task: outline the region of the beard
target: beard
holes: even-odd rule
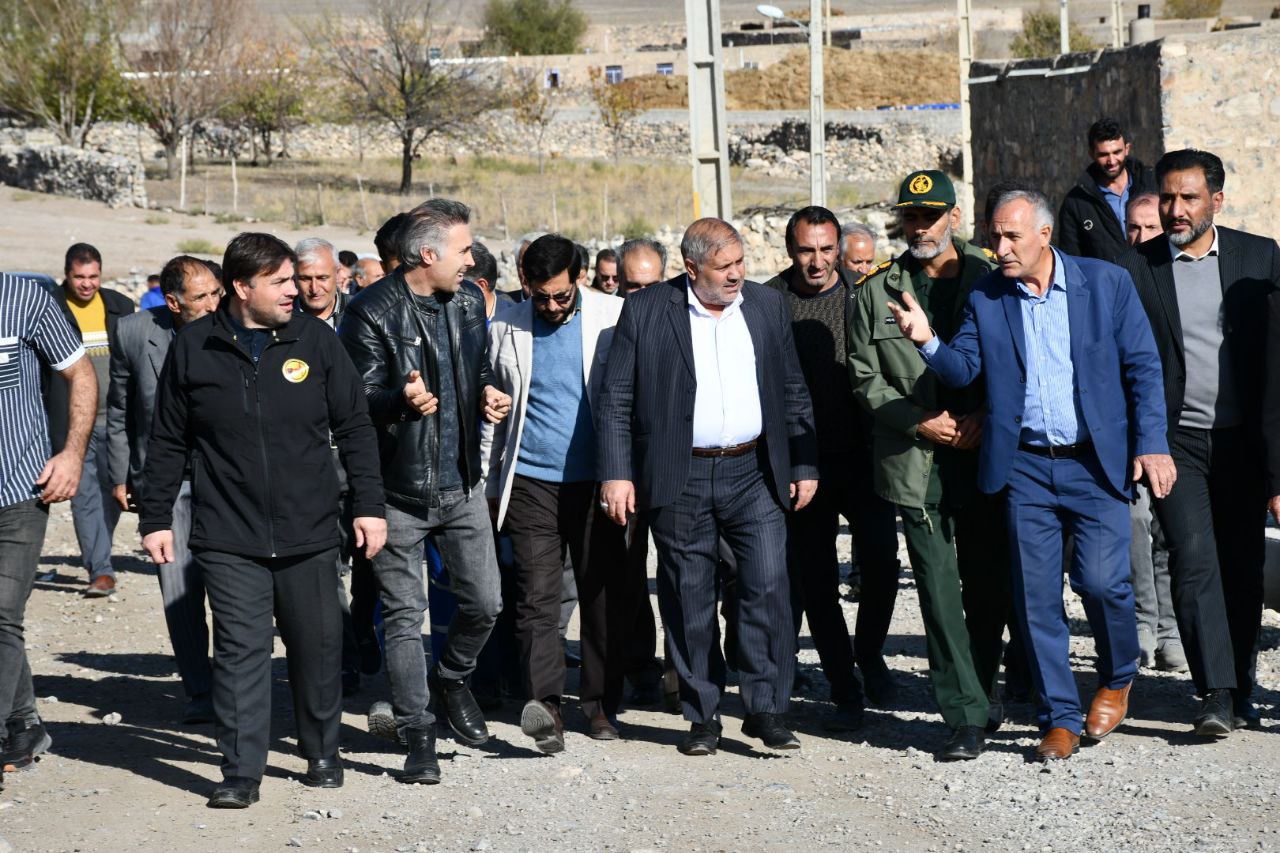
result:
[[[945,230],[936,243],[931,240],[918,242],[913,241],[909,244],[908,251],[916,260],[925,261],[934,259],[944,251],[952,236],[952,226],[948,218]]]
[[[1213,225],[1213,216],[1209,214],[1199,221],[1192,223],[1191,229],[1185,232],[1168,231],[1168,239],[1175,246],[1181,248],[1193,242],[1206,233]]]

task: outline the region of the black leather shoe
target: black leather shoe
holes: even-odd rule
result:
[[[7,727],[7,737],[4,741],[2,758],[0,756],[0,771],[13,771],[26,769],[34,764],[36,757],[46,752],[52,744],[52,739],[40,720],[33,722],[11,722]]]
[[[1238,729],[1243,728],[1256,729],[1261,727],[1261,714],[1255,704],[1247,698],[1234,698],[1233,703],[1233,728]]]
[[[824,730],[835,733],[856,731],[863,725],[865,717],[864,708],[860,702],[846,701],[837,703],[834,709],[823,718],[822,723]]]
[[[799,749],[801,745],[799,741],[791,731],[783,724],[779,715],[768,713],[746,714],[742,728],[742,732],[749,737],[760,738],[766,746],[772,749],[781,750]]]
[[[871,704],[880,707],[892,705],[896,701],[898,694],[898,688],[890,670],[885,663],[882,657],[878,657],[859,663],[866,697]]]
[[[692,756],[714,755],[719,744],[722,727],[719,721],[712,720],[705,723],[692,723],[689,734],[678,744],[678,751],[685,755]]]
[[[182,723],[186,725],[209,724],[215,722],[212,698],[210,693],[202,693],[190,698],[184,707]]]
[[[440,768],[435,749],[436,736],[434,727],[408,729],[404,735],[409,747],[409,753],[406,759],[403,772],[399,779],[402,783],[413,784],[436,784],[440,782]]]
[[[337,755],[327,758],[309,759],[307,772],[300,781],[306,786],[316,788],[340,788],[343,784],[343,767]]]
[[[472,694],[465,679],[447,679],[440,675],[438,669],[432,669],[429,675],[429,687],[436,700],[439,715],[445,717],[453,731],[461,741],[471,746],[478,746],[487,742],[490,736],[481,709]]]
[[[943,760],[972,760],[978,758],[984,750],[985,742],[985,734],[983,728],[976,726],[961,726],[953,734],[943,747],[940,756]]]
[[[206,804],[209,808],[232,809],[244,809],[259,801],[259,782],[255,780],[241,777],[228,777],[216,788]]]
[[[1193,723],[1195,734],[1204,737],[1227,737],[1233,729],[1233,703],[1230,690],[1225,689],[1210,690],[1203,700],[1199,711]]]

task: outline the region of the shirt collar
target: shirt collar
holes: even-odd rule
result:
[[[699,316],[716,319],[713,314],[705,308],[696,295],[686,272],[686,290],[688,306]],[[732,303],[725,307],[720,317],[726,316],[738,310],[743,301],[743,291],[740,290]]]
[[[1016,283],[1017,288],[1025,295],[1030,298],[1037,299],[1047,298],[1049,291],[1056,289],[1065,292],[1067,288],[1067,282],[1062,255],[1057,249],[1050,247],[1053,253],[1054,263],[1051,285],[1043,296],[1036,296],[1025,283],[1022,279],[1018,279]]]
[[[1211,246],[1206,254],[1198,258],[1187,253],[1175,245],[1170,240],[1169,244],[1172,260],[1177,261],[1185,259],[1192,262],[1200,260],[1210,257],[1216,257],[1219,253],[1219,235],[1216,225],[1212,225],[1213,239]]]

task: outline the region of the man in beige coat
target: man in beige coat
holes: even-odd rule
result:
[[[582,666],[579,694],[590,737],[603,740],[617,739],[616,717],[623,685],[622,627],[630,624],[625,609],[624,529],[609,522],[598,507],[592,408],[623,299],[574,285],[581,270],[574,243],[556,234],[536,239],[521,256],[522,273],[531,298],[500,313],[490,326],[489,352],[497,384],[514,399],[512,415],[499,426],[486,425],[482,440],[482,468],[486,477],[486,492],[496,524],[511,537],[516,564],[515,581],[515,630],[530,700],[522,712],[521,727],[544,753],[564,749],[563,721],[560,708],[566,670],[558,627],[565,550],[570,554],[578,589],[581,625]]]

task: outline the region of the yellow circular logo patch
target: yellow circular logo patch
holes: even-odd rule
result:
[[[929,192],[933,186],[933,182],[929,176],[922,174],[916,176],[909,185],[909,190],[914,194],[921,195]]]
[[[300,383],[304,381],[309,374],[309,366],[306,362],[299,359],[287,359],[282,366],[282,373],[285,379],[292,383]]]

